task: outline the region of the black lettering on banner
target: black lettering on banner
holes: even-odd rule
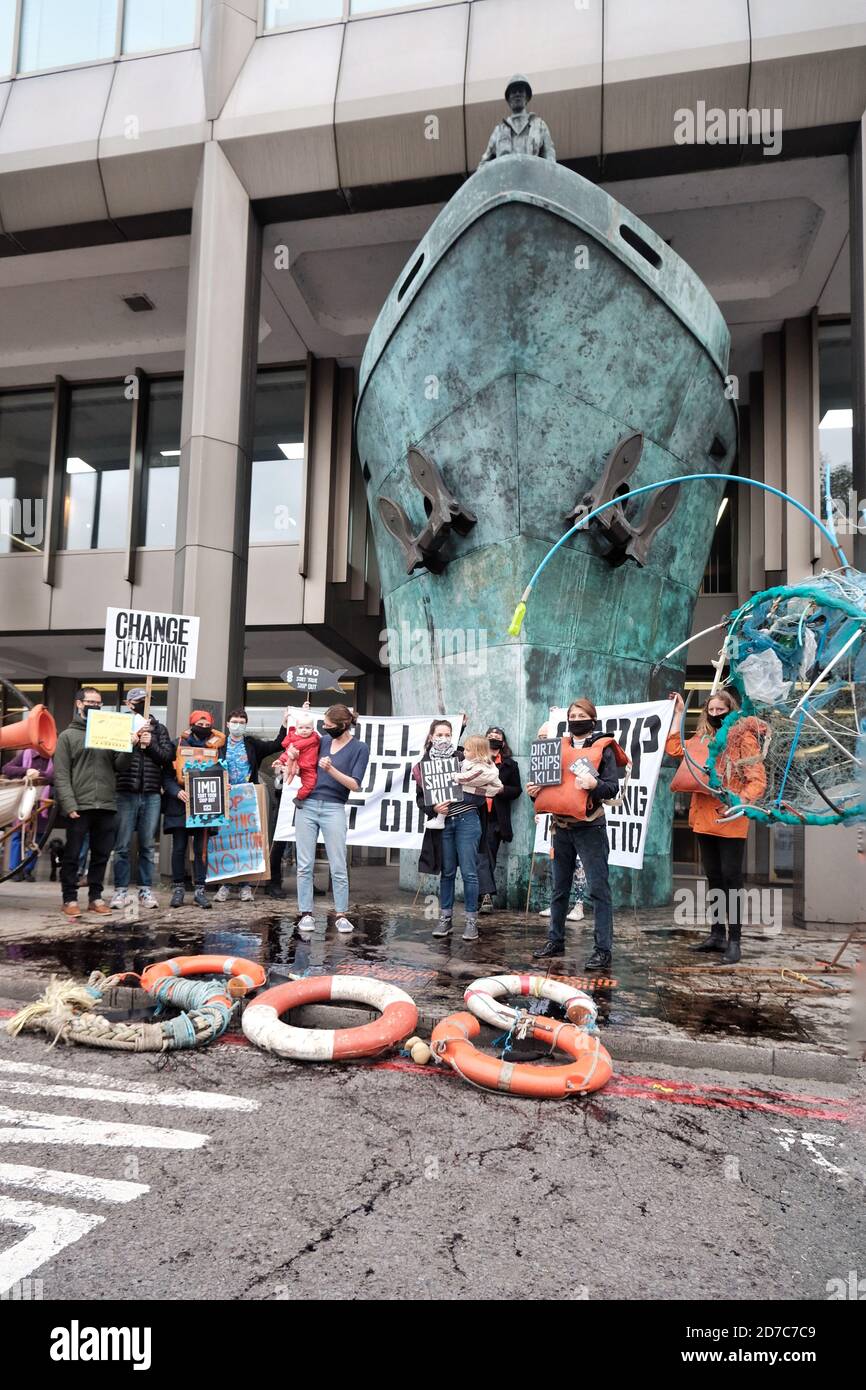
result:
[[[383,797],[380,804],[380,830],[387,833],[399,832],[401,828],[401,807],[402,803],[398,800],[391,798]],[[391,824],[388,823],[390,817]]]

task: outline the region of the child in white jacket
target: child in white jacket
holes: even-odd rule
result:
[[[479,796],[492,797],[502,790],[502,784],[494,764],[488,738],[474,735],[466,738],[464,742],[464,759],[459,770],[455,775],[455,780],[466,791]]]

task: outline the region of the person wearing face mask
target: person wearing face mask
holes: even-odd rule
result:
[[[85,687],[78,691],[75,700],[75,714],[69,726],[59,735],[54,756],[54,785],[60,811],[69,821],[61,869],[62,911],[66,918],[76,919],[81,916],[78,904],[78,863],[84,836],[89,834],[90,858],[88,877],[88,913],[107,915],[112,910],[103,900],[103,884],[106,866],[114,844],[117,806],[116,777],[129,769],[133,754],[85,747],[87,712],[102,709],[102,697],[95,688]],[[134,733],[132,739],[134,752],[138,744],[140,734]]]
[[[248,734],[248,716],[245,709],[239,707],[230,713],[227,724],[228,738],[225,750],[230,786],[245,783],[257,784],[259,780],[259,767],[264,758],[281,749],[286,733],[287,711],[284,715],[281,727],[275,739],[265,740]],[[253,892],[250,883],[240,882],[234,885],[238,888],[241,902],[253,902]],[[230,892],[230,884],[221,883],[215,895],[215,901],[222,903],[228,900]]]
[[[494,909],[493,899],[497,890],[495,876],[498,853],[502,843],[511,843],[513,836],[511,818],[512,803],[521,795],[522,787],[519,769],[502,728],[498,726],[490,726],[486,733],[495,766],[502,785],[501,791],[494,797],[488,797],[486,801],[486,830],[478,853],[478,864],[480,897],[479,910],[480,914],[490,914]]]
[[[146,695],[144,688],[135,688],[126,695],[126,710],[135,715],[134,726],[138,733],[138,741],[132,752],[129,768],[117,774],[117,832],[115,841],[113,865],[114,895],[110,904],[112,909],[122,908],[129,899],[130,874],[129,851],[134,833],[138,835],[138,900],[141,907],[158,908],[158,901],[153,891],[156,834],[160,815],[163,772],[173,759],[173,746],[167,728],[151,715],[146,722],[143,717]]]
[[[689,825],[698,842],[702,865],[709,889],[710,935],[690,949],[700,952],[723,952],[723,964],[736,964],[741,958],[740,894],[743,887],[743,868],[749,824],[747,816],[724,818],[729,805],[701,786],[699,769],[706,765],[710,745],[728,716],[740,709],[730,690],[720,690],[711,695],[700,712],[695,734],[682,745],[681,727],[684,704],[682,696],[674,692],[669,695],[677,710],[664,750],[671,756],[683,760],[672,784],[672,790],[690,792]],[[761,722],[751,719],[744,721],[738,742],[738,762],[726,768],[725,782],[743,802],[758,800],[767,788],[760,736]],[[722,920],[721,907],[724,902],[726,922]]]
[[[184,764],[188,759],[187,750],[207,748],[214,762],[224,758],[225,735],[213,729],[213,716],[205,710],[193,710],[190,717],[190,727],[181,733],[175,745],[173,763],[163,771],[164,800],[163,829],[172,834],[172,851],[171,862],[173,886],[169,907],[175,908],[183,906],[188,848],[192,842],[193,862],[194,904],[199,908],[210,909],[211,905],[205,889],[209,836],[218,832],[216,828],[191,828],[186,825],[187,794],[184,788]]]
[[[612,962],[613,919],[608,870],[609,846],[603,804],[616,799],[619,793],[618,768],[628,765],[628,757],[612,737],[594,731],[598,718],[595,704],[584,698],[570,704],[567,713],[567,732],[562,741],[562,780],[558,786],[527,785],[527,790],[539,814],[551,813],[552,865],[553,886],[548,941],[532,955],[537,959],[563,956],[565,937],[564,927],[577,856],[583,863],[594,913],[594,951],[584,966],[587,971],[607,974]],[[538,737],[550,736],[545,725]]]
[[[321,831],[331,874],[337,930],[342,933],[352,932],[354,925],[348,917],[349,897],[346,851],[347,822],[345,810],[350,793],[359,790],[371,755],[369,747],[351,734],[357,716],[345,704],[335,704],[325,711],[317,780],[309,795],[295,807],[295,835],[297,859],[298,933],[307,936],[315,930],[313,910],[313,877],[316,845]]]

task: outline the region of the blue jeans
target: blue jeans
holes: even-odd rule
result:
[[[441,832],[442,838],[442,869],[440,881],[440,908],[443,914],[450,914],[453,908],[456,873],[459,864],[464,887],[464,906],[466,914],[476,914],[478,907],[478,880],[477,857],[481,834],[479,813],[473,809],[455,817],[448,816]]]
[[[321,829],[331,874],[335,911],[342,916],[349,910],[349,889],[346,859],[346,842],[347,828],[345,804],[309,797],[296,806],[295,820],[298,908],[301,914],[313,912],[313,873],[318,834]]]
[[[140,887],[152,888],[155,851],[155,839],[161,806],[161,797],[159,793],[147,794],[124,792],[117,792],[117,832],[114,849],[114,861],[113,876],[115,890],[127,889],[130,880],[129,849],[133,834],[137,832],[139,849],[138,871]]]
[[[610,952],[612,948],[613,932],[612,904],[608,873],[609,844],[603,816],[598,821],[581,823],[569,828],[553,826],[553,843],[554,855],[552,865],[553,889],[548,940],[552,945],[561,949],[565,940],[564,924],[569,903],[577,855],[582,862],[586,875],[590,901],[594,911],[594,931],[595,945],[599,950]]]

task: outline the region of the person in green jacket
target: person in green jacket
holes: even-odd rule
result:
[[[78,903],[78,862],[85,834],[90,837],[90,859],[88,877],[88,912],[107,915],[111,910],[103,899],[103,883],[106,866],[114,845],[116,825],[116,772],[128,770],[132,754],[85,747],[87,711],[102,708],[101,694],[94,688],[82,688],[75,697],[75,714],[71,723],[59,736],[54,757],[54,789],[60,811],[69,821],[60,875],[64,917],[75,919],[81,915]],[[137,743],[138,735],[133,734],[133,743]]]

